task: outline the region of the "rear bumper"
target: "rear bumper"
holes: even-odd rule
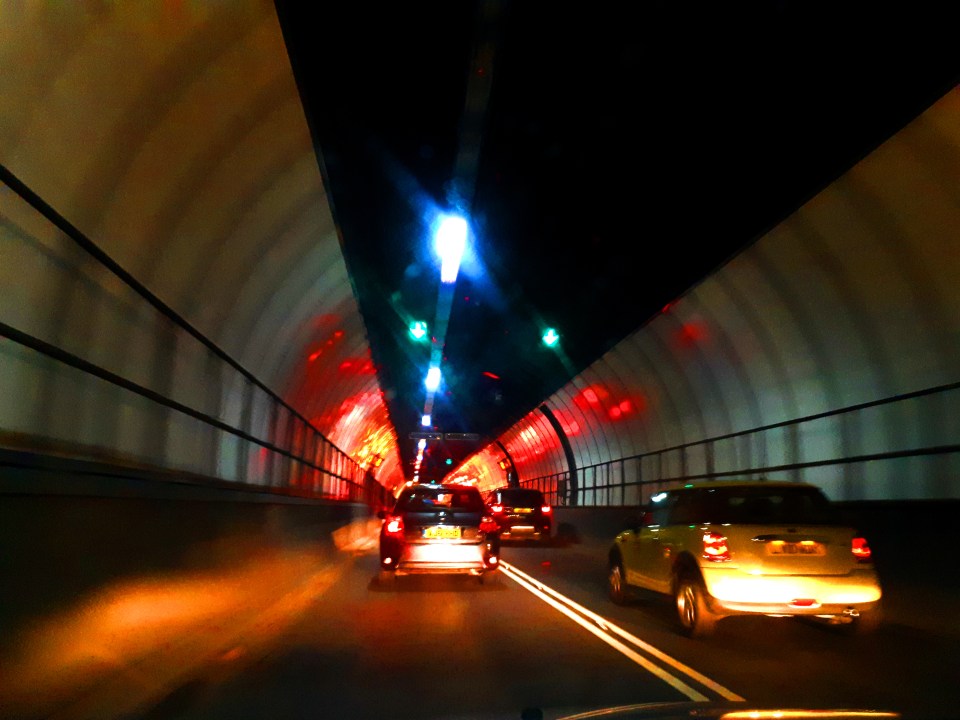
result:
[[[713,611],[723,615],[748,614],[822,616],[850,616],[871,611],[879,605],[882,594],[875,572],[867,569],[852,571],[846,575],[834,576],[755,576],[733,569],[714,568],[701,568]]]
[[[500,536],[502,540],[519,540],[532,539],[537,540],[549,538],[551,534],[549,526],[543,527],[539,527],[528,525],[519,525],[508,528],[501,529]]]
[[[394,569],[397,575],[430,574],[464,574],[479,575],[497,568],[497,564],[490,565],[489,558],[498,553],[487,543],[466,544],[462,543],[426,543],[424,544],[406,544],[398,557],[389,566],[385,565],[381,554],[381,567]]]

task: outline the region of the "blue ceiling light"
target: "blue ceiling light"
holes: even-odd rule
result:
[[[441,380],[441,372],[439,367],[435,366],[431,366],[428,371],[425,380],[425,385],[428,391],[436,391],[439,387]]]
[[[443,217],[435,234],[435,249],[441,260],[441,283],[455,283],[466,243],[468,228],[466,220],[459,216],[451,215]]]

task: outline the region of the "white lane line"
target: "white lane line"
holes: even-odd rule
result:
[[[604,631],[575,614],[572,610],[551,597],[518,575],[514,574],[512,567],[507,568],[506,564],[501,564],[501,570],[510,578],[559,611],[654,675],[670,685],[693,701],[706,702],[710,699],[658,666]]]
[[[505,568],[511,573],[525,579],[546,594],[550,595],[592,621],[603,630],[612,632],[665,663],[728,700],[740,702],[746,699],[737,694],[649,644],[613,623],[582,606],[515,567],[507,563],[501,563],[501,569]]]

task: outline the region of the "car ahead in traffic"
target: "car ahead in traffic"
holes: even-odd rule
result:
[[[466,574],[476,576],[481,580],[499,578],[499,540],[496,523],[488,515],[480,492],[472,486],[437,484],[415,484],[403,488],[391,510],[378,513],[383,521],[380,532],[380,563],[379,580],[381,584],[392,584],[398,576],[416,574]]]
[[[534,540],[546,543],[550,541],[552,529],[552,508],[546,501],[541,491],[527,488],[501,488],[492,491],[487,495],[486,504],[490,514],[499,527],[500,537],[504,540]]]
[[[681,629],[691,637],[707,636],[720,618],[735,615],[808,616],[847,625],[858,631],[872,631],[880,621],[881,589],[866,539],[839,518],[837,511],[820,489],[811,484],[761,481],[699,483],[658,493],[631,526],[617,535],[608,554],[609,597],[622,604],[635,587],[673,596]]]

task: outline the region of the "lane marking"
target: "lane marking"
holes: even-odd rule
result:
[[[572,610],[551,597],[521,577],[507,569],[507,576],[596,636],[603,641],[629,658],[652,674],[664,681],[692,700],[700,702],[708,702],[709,698],[658,666],[604,631],[575,614]],[[501,571],[505,570],[505,565],[501,565]]]
[[[559,609],[558,604],[562,603],[564,607],[561,611],[615,647],[614,642],[623,645],[609,634],[615,634],[670,666],[674,669],[713,691],[725,699],[732,701],[743,702],[744,698],[618,626],[577,603],[512,565],[501,561],[501,568],[513,580]],[[666,675],[688,688],[686,684],[662,670]],[[582,616],[591,620],[593,624],[588,623],[580,617],[573,615],[574,611]],[[645,663],[655,666],[644,658]],[[648,669],[647,664],[639,663]],[[654,673],[663,679],[660,674]]]

